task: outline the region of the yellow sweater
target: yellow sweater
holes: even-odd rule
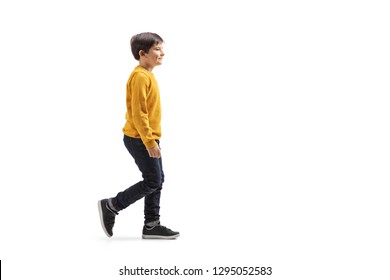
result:
[[[161,114],[160,95],[158,85],[153,73],[138,65],[133,71],[130,76],[127,83],[126,100],[127,109],[126,116],[126,122],[122,132],[129,137],[140,138],[147,149],[154,148],[157,144],[155,140],[160,139],[161,135]]]

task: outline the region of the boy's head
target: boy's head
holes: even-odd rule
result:
[[[155,33],[146,32],[144,33],[137,34],[132,37],[130,42],[131,48],[132,53],[135,59],[139,61],[141,56],[144,54],[148,54],[150,49],[155,46],[158,45],[162,45],[163,41],[163,40],[159,35]]]

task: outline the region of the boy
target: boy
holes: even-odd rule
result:
[[[144,179],[109,199],[103,199],[98,202],[99,213],[102,226],[105,233],[108,237],[112,236],[115,217],[121,211],[139,199],[144,198],[144,211],[145,219],[142,237],[156,239],[173,239],[179,237],[179,233],[171,230],[161,225],[159,220],[160,196],[164,178],[159,141],[161,134],[160,122],[161,118],[160,97],[158,85],[152,71],[155,66],[161,65],[164,54],[163,49],[163,39],[155,33],[141,33],[131,37],[131,50],[134,57],[139,63],[132,72],[127,82],[126,101],[127,106],[126,121],[124,128],[124,144],[136,163]]]

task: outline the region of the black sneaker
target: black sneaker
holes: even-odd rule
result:
[[[115,216],[119,213],[112,210],[108,207],[108,199],[104,199],[99,201],[98,202],[98,206],[101,224],[105,233],[108,237],[112,237],[113,233],[112,229],[113,229],[115,221]]]
[[[166,227],[159,224],[156,225],[151,227],[149,227],[145,225],[143,228],[143,233],[142,238],[145,239],[174,239],[180,236],[179,232],[172,231],[172,230]]]

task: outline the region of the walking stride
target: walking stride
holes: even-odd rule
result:
[[[134,57],[139,63],[131,73],[127,83],[126,96],[126,122],[123,129],[124,137],[124,144],[142,174],[143,180],[136,183],[113,197],[100,200],[98,206],[101,223],[105,234],[112,238],[116,215],[121,211],[140,199],[144,197],[144,224],[141,236],[146,239],[174,239],[179,237],[179,232],[174,231],[160,224],[160,199],[164,178],[160,146],[161,130],[161,114],[160,95],[158,84],[152,71],[156,66],[161,65],[164,56],[163,45],[163,40],[158,34],[146,32],[135,35],[131,38],[131,50]]]

